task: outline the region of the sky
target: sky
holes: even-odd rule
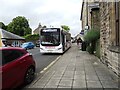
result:
[[[72,36],[76,36],[81,30],[81,23],[80,19],[82,3],[82,0],[0,0],[0,22],[2,22],[6,25],[10,23],[14,17],[21,16],[27,17],[25,18],[28,19],[29,24],[33,31],[34,30],[38,27],[39,23],[41,23],[41,25],[46,25],[48,27],[52,26],[56,27],[60,27],[62,25],[66,25],[70,27],[70,32]]]

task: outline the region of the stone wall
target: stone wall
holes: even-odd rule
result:
[[[110,67],[116,74],[120,76],[120,72],[119,69],[120,69],[119,65],[120,59],[119,61],[120,56],[119,58],[120,54],[120,52],[117,52],[120,50],[116,50],[116,52],[114,48],[116,48],[116,47],[112,47],[112,45],[109,49],[109,52],[108,59],[110,63],[109,65],[108,63],[108,67]],[[118,49],[119,48],[117,48],[117,49]]]
[[[115,22],[115,2],[101,2],[100,5],[100,38],[101,54],[101,60],[104,64],[110,68],[118,75],[120,74],[120,71],[118,70],[119,66],[119,56],[120,54],[119,47],[116,46],[116,29],[115,25],[116,27]],[[116,52],[115,50],[116,48]]]

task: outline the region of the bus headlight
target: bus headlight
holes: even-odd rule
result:
[[[42,50],[43,50],[43,48],[39,48]]]
[[[63,48],[58,48],[58,50],[59,50]]]

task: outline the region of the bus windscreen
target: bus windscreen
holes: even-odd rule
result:
[[[45,29],[41,30],[41,45],[46,46],[58,46],[60,43],[60,30],[58,29]]]

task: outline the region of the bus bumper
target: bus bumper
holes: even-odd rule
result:
[[[63,53],[63,50],[62,49],[58,50],[44,50],[40,49],[40,53]]]

